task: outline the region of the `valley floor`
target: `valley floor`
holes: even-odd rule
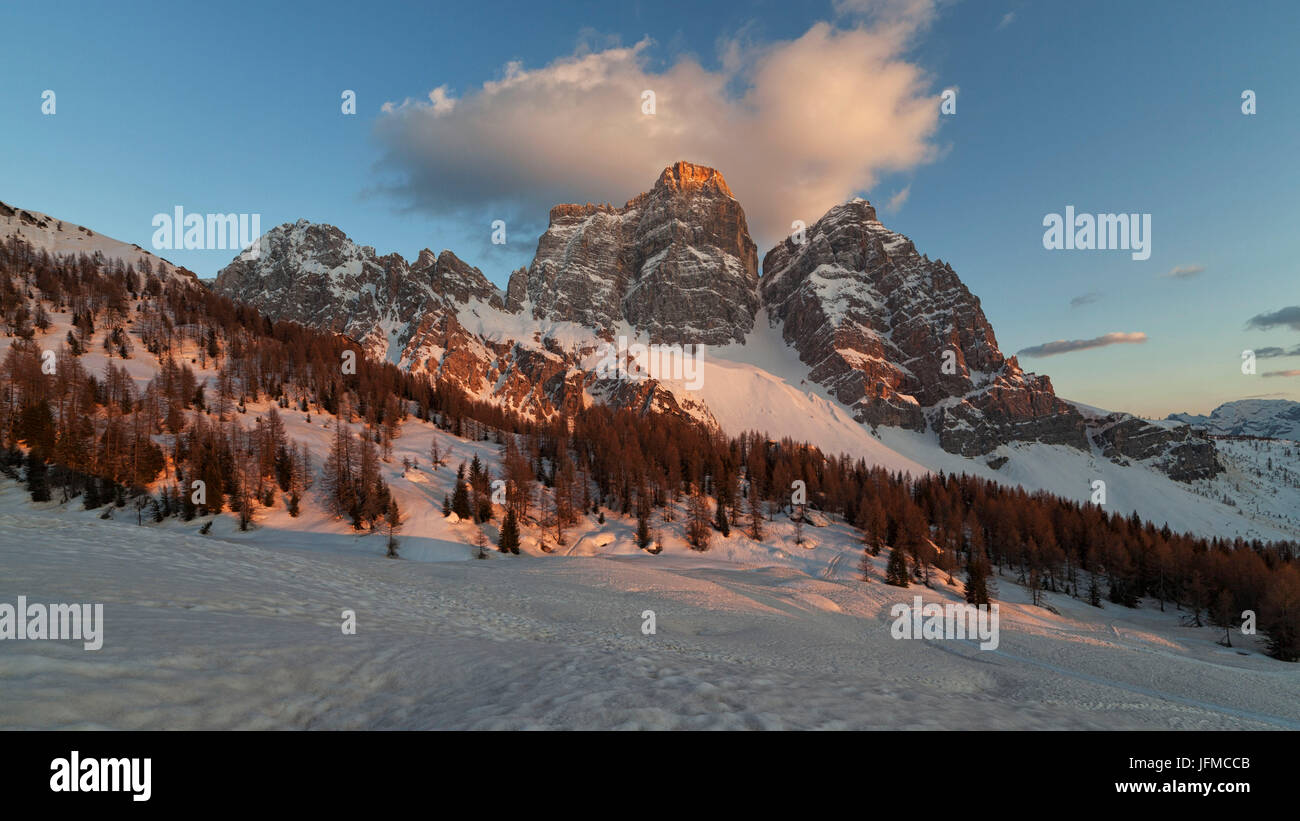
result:
[[[1255,638],[1235,636],[1232,650],[1216,645],[1217,630],[1181,627],[1174,609],[1096,609],[1064,596],[1047,595],[1058,614],[1028,605],[1023,589],[1001,578],[1001,642],[997,650],[981,651],[973,642],[893,640],[888,607],[922,593],[927,601],[956,600],[955,587],[897,589],[858,578],[859,546],[821,542],[816,552],[837,551],[820,569],[721,561],[719,555],[504,555],[453,561],[385,560],[379,536],[294,546],[196,535],[197,523],[146,526],[36,509],[11,481],[0,492],[0,601],[103,602],[104,648],[86,652],[79,641],[0,641],[0,729],[528,728],[631,729],[852,728],[891,729],[1300,729],[1300,666],[1267,659]],[[341,612],[356,613],[356,635],[343,635]],[[645,610],[656,613],[656,634],[641,633]]]

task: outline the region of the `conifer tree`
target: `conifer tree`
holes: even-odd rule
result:
[[[50,501],[51,495],[48,480],[47,467],[43,457],[34,449],[28,454],[27,471],[27,490],[30,494],[32,501],[37,502]]]
[[[386,534],[386,549],[388,558],[398,558],[399,541],[396,535],[401,528],[404,520],[398,504],[395,499],[390,498],[384,516],[384,522]]]
[[[637,496],[637,518],[636,543],[639,549],[646,550],[650,545],[652,539],[650,529],[651,501],[644,485]]]
[[[452,510],[462,520],[469,520],[473,514],[465,474],[465,465],[463,461],[458,468],[456,482],[452,497]]]
[[[518,555],[520,542],[517,519],[513,509],[507,508],[502,524],[498,540],[498,548],[500,552]]]
[[[891,548],[886,570],[886,584],[905,588],[909,586],[909,576],[905,551],[900,545]]]
[[[728,519],[725,502],[720,498],[716,501],[716,507],[714,521],[714,526],[721,534],[724,538],[729,536],[730,532],[730,525]]]
[[[976,606],[990,604],[990,599],[987,582],[989,571],[989,565],[982,553],[973,553],[967,563],[966,572],[967,577],[965,593],[965,601]]]

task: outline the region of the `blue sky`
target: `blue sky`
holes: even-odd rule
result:
[[[916,128],[905,148],[926,147],[923,160],[883,160],[882,140],[861,140],[870,171],[821,181],[839,196],[862,194],[878,205],[883,222],[911,237],[921,251],[948,261],[979,297],[1006,353],[1052,341],[1143,333],[1147,340],[1021,360],[1024,368],[1051,375],[1059,394],[1092,404],[1150,415],[1196,411],[1248,395],[1300,399],[1300,376],[1262,376],[1267,372],[1300,371],[1300,357],[1261,359],[1254,377],[1240,373],[1242,349],[1300,346],[1300,326],[1246,329],[1250,318],[1298,305],[1300,104],[1295,86],[1300,5],[1278,2],[1228,10],[1216,3],[949,2],[910,24],[890,62],[917,72],[909,99],[957,87],[957,112]],[[8,3],[0,13],[0,41],[6,69],[0,84],[0,199],[149,247],[153,215],[181,204],[187,211],[260,213],[263,228],[302,218],[336,224],[356,241],[413,258],[422,247],[450,248],[499,283],[530,259],[546,218],[544,203],[598,198],[620,203],[652,184],[655,168],[681,158],[719,166],[752,216],[768,212],[779,187],[748,169],[766,166],[762,150],[738,146],[733,173],[726,154],[697,139],[658,137],[630,157],[628,173],[528,167],[529,121],[497,163],[490,146],[465,161],[500,169],[501,196],[489,202],[450,180],[456,162],[387,128],[405,110],[426,117],[430,90],[441,87],[460,101],[443,137],[473,139],[462,127],[484,85],[510,77],[509,63],[542,77],[566,60],[641,44],[631,82],[662,76],[665,88],[691,87],[675,70],[694,64],[740,99],[754,73],[731,67],[732,47],[752,56],[805,37],[821,22],[833,33],[886,26],[889,9],[925,5],[919,0],[897,0],[857,10],[816,3],[514,3],[472,4],[228,3],[179,8],[173,3]],[[1081,212],[1151,213],[1153,253],[1143,262],[1122,251],[1045,251],[1043,217],[1071,205]],[[230,259],[221,250],[160,253],[209,277]],[[580,135],[592,101],[563,97],[545,104],[570,117]],[[488,222],[498,212],[511,225],[506,246],[490,245]],[[828,88],[855,69],[842,60],[821,70]],[[341,90],[357,91],[358,115],[340,114]],[[39,111],[45,88],[57,93],[56,116]],[[1241,113],[1242,90],[1256,93],[1256,115]],[[1163,277],[1178,266],[1204,269],[1190,277]],[[434,176],[411,186],[413,162]],[[756,231],[761,255],[775,238]],[[521,194],[510,203],[510,181],[518,175]],[[697,132],[711,123],[707,118],[686,121]]]

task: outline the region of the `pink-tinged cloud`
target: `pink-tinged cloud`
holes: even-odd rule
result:
[[[1059,340],[1025,348],[1018,352],[1017,356],[1044,357],[1119,344],[1138,344],[1147,342],[1147,334],[1140,332],[1133,332],[1129,333],[1117,332],[1090,339],[1082,340]]]
[[[1271,371],[1263,373],[1262,376],[1267,377],[1296,377],[1300,376],[1300,370],[1296,370]]]
[[[458,97],[441,85],[425,99],[385,105],[375,131],[386,152],[380,166],[395,175],[383,188],[408,208],[446,215],[502,208],[502,216],[521,212],[539,218],[556,202],[623,202],[649,187],[663,168],[681,159],[719,168],[746,212],[752,233],[763,247],[788,234],[795,219],[811,224],[833,206],[875,186],[882,174],[910,169],[933,158],[940,103],[924,71],[906,56],[908,47],[933,12],[933,3],[904,1],[890,3],[841,4],[842,15],[865,9],[850,28],[819,22],[795,40],[759,46],[734,40],[721,45],[720,68],[713,70],[684,55],[663,69],[654,68],[649,39],[628,47],[584,49],[535,69],[511,62],[500,77]],[[646,92],[653,92],[654,114],[645,114]]]

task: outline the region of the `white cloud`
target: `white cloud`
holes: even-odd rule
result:
[[[582,48],[537,69],[509,63],[500,77],[455,99],[443,85],[423,99],[385,105],[375,130],[386,151],[382,166],[397,177],[382,187],[412,208],[437,213],[523,208],[527,216],[540,219],[557,202],[609,201],[619,204],[649,187],[663,168],[681,159],[719,168],[745,209],[760,249],[786,234],[796,218],[811,224],[832,206],[874,186],[882,174],[909,169],[934,158],[931,141],[938,123],[938,100],[924,71],[904,56],[911,39],[933,14],[933,3],[899,0],[885,3],[844,3],[839,11],[872,20],[844,28],[818,22],[798,39],[759,46],[730,39],[721,45],[721,69],[710,70],[691,57],[681,57],[660,71],[651,67],[652,43],[647,39],[629,47]],[[642,92],[655,92],[655,115],[642,114]]]

